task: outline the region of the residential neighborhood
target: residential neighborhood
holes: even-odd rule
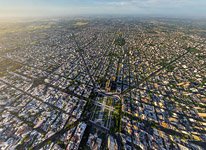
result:
[[[0,149],[5,150],[32,150],[105,150],[190,150],[204,150],[206,146],[206,36],[199,30],[206,32],[206,28],[193,21],[189,23],[184,20],[160,18],[114,18],[86,18],[70,19],[66,18],[14,23],[13,32],[5,33],[0,36]],[[0,30],[12,28],[9,23],[0,23]]]

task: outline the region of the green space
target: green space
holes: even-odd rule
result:
[[[185,49],[189,52],[195,53],[199,52],[199,50],[193,47],[189,47]]]
[[[45,21],[45,23],[35,24],[25,24],[21,23],[23,24],[19,23],[20,24],[15,23],[5,24],[1,26],[3,27],[0,27],[0,36],[3,36],[9,34],[17,33],[26,32],[30,32],[38,30],[42,30],[51,28],[56,23],[50,22],[46,23]]]
[[[123,46],[127,43],[126,42],[124,38],[120,36],[121,37],[116,38],[114,42],[115,45],[123,47],[121,46]]]
[[[14,62],[8,59],[2,59],[4,60],[0,61],[0,77],[1,77],[7,74],[7,71],[9,71],[13,72],[18,69],[22,67],[22,65],[20,63]]]
[[[116,109],[114,111],[111,115],[113,122],[114,120],[114,124],[111,128],[110,126],[110,132],[112,133],[121,132],[121,117],[122,113],[121,110],[121,106],[119,102],[118,104],[116,104],[114,108]]]
[[[106,99],[106,105],[111,106],[113,105],[113,98],[109,97]]]
[[[103,120],[104,127],[106,127],[107,123],[109,120],[108,121],[109,110],[105,109],[104,112],[102,122]]]
[[[203,60],[206,59],[206,55],[202,55],[200,54],[196,56],[198,57],[198,58]]]
[[[78,21],[74,23],[74,26],[84,26],[88,24],[90,22],[86,21]]]

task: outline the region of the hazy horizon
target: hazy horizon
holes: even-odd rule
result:
[[[178,17],[204,18],[206,18],[206,0],[172,0],[174,1],[168,0],[85,0],[83,1],[77,0],[21,0],[0,0],[0,18],[25,17],[49,17],[68,16],[91,15],[135,15],[139,16],[143,15],[143,16]]]

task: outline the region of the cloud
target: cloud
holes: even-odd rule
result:
[[[27,15],[57,15],[90,14],[134,14],[169,15],[175,16],[182,15],[198,16],[203,15],[206,17],[206,0],[0,0],[0,15],[4,16],[9,14],[18,15],[16,14]]]
[[[105,5],[109,5],[126,7],[130,6],[135,7],[149,7],[154,8],[169,7],[167,6],[172,7],[180,7],[185,5],[192,4],[196,1],[192,0],[100,0],[96,3],[99,3]]]

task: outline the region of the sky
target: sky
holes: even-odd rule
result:
[[[202,17],[206,18],[206,0],[0,0],[0,17],[36,17],[43,16],[41,17],[64,16],[87,15],[135,15],[142,16],[140,15],[154,16],[177,17]]]

